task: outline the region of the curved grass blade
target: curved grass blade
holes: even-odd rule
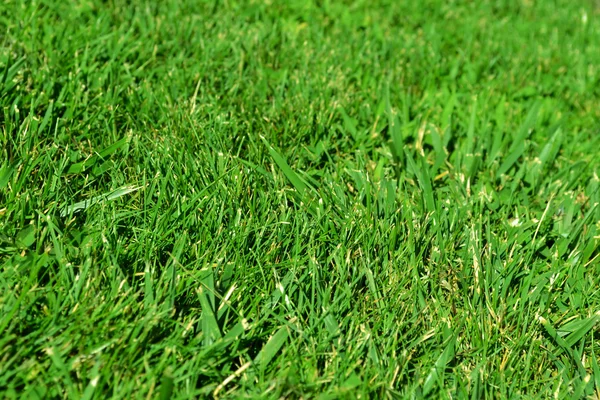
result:
[[[287,178],[298,192],[303,197],[305,192],[307,188],[307,184],[300,177],[288,164],[284,158],[271,146],[265,138],[261,136],[261,139],[267,148],[271,156]]]
[[[130,137],[126,136],[116,142],[97,153],[96,155],[92,156],[81,162],[70,165],[69,169],[66,172],[66,174],[76,174],[81,173],[98,163],[100,160],[104,160],[105,158],[122,149],[126,149],[128,145]]]
[[[125,186],[117,189],[111,192],[99,195],[87,200],[81,201],[66,207],[61,210],[60,214],[61,218],[73,213],[88,209],[90,207],[98,203],[111,201],[136,191],[140,189],[140,186],[136,187],[129,186]]]

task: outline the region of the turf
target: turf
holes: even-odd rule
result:
[[[598,398],[600,394],[600,152],[600,4],[592,0],[520,1],[308,1],[247,1],[1,0],[0,11],[0,397],[7,398],[474,398]]]

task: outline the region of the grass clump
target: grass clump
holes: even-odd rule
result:
[[[290,1],[67,2],[45,1],[0,3],[0,264],[0,392],[5,398],[280,397],[366,398],[451,397],[496,398],[597,397],[600,393],[598,323],[600,308],[599,193],[600,8],[592,1]]]

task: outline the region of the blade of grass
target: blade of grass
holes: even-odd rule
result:
[[[390,102],[389,93],[389,87],[386,92],[386,113],[388,117],[388,126],[389,134],[392,139],[392,143],[391,150],[397,164],[396,168],[398,174],[400,166],[403,162],[404,156],[404,141],[400,122],[398,117],[394,111]]]
[[[161,383],[158,398],[160,400],[168,400],[172,398],[172,396],[174,385],[174,380],[172,372],[167,368],[163,374],[161,379]]]
[[[132,193],[140,189],[142,187],[125,186],[110,192],[99,195],[87,200],[81,201],[66,207],[64,207],[60,213],[60,216],[63,217],[80,211],[85,210],[94,205],[99,203],[111,201],[124,196],[128,194]]]
[[[0,190],[4,189],[5,186],[7,186],[14,171],[14,167],[8,164],[5,164],[0,170]]]
[[[423,395],[426,396],[435,388],[436,384],[441,388],[443,387],[444,375],[444,371],[447,365],[455,356],[455,350],[456,336],[453,335],[449,340],[445,348],[436,361],[425,381],[423,387]]]
[[[96,164],[100,160],[102,160],[118,151],[127,147],[130,137],[126,136],[116,142],[102,150],[95,155],[90,157],[83,161],[78,163],[72,164],[65,173],[68,174],[78,174],[83,172]]]
[[[213,344],[215,340],[222,338],[221,330],[218,323],[216,312],[215,298],[214,293],[215,289],[214,282],[213,271],[211,267],[203,271],[201,277],[201,285],[198,290],[198,294],[202,310],[202,330],[204,337],[204,345],[209,346]]]
[[[535,123],[542,104],[538,102],[532,107],[525,120],[519,129],[508,152],[509,153],[495,175],[498,179],[509,170],[523,154],[525,149],[525,141]]]
[[[417,178],[419,184],[423,193],[426,211],[429,213],[434,213],[436,209],[435,205],[434,194],[430,177],[428,171],[429,168],[424,157],[419,156],[420,160],[420,167],[417,166],[411,155],[407,152],[405,152],[405,158],[407,161],[410,168]]]
[[[560,336],[566,336],[565,341],[567,345],[572,347],[588,333],[592,330],[600,318],[600,314],[595,314],[592,317],[579,320],[572,321],[560,327],[557,331]]]
[[[289,181],[290,181],[301,197],[303,197],[307,188],[306,184],[298,174],[290,167],[286,161],[267,141],[262,135],[261,139],[267,148],[271,156],[275,162],[282,171]]]
[[[286,326],[282,326],[267,342],[256,357],[255,356],[254,362],[259,368],[260,370],[264,370],[266,367],[277,354],[281,349],[286,342],[289,336],[288,328]]]
[[[581,379],[585,379],[587,375],[585,369],[581,363],[580,359],[576,357],[573,349],[558,333],[551,323],[545,318],[540,316],[539,319],[540,322],[546,331],[550,336],[558,345],[562,351],[566,352],[571,360],[575,365],[580,374]],[[553,354],[556,356],[561,352]]]

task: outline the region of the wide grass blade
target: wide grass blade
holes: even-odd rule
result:
[[[117,199],[126,195],[134,192],[140,189],[140,186],[125,186],[110,192],[95,196],[90,199],[78,202],[69,206],[65,207],[61,210],[60,215],[62,217],[81,211],[85,210],[96,204],[107,202]]]
[[[8,164],[7,164],[0,168],[0,190],[1,190],[6,186],[7,186],[14,171],[14,167]]]
[[[215,290],[213,271],[209,266],[209,269],[202,271],[201,281],[201,285],[198,290],[198,295],[202,309],[202,330],[204,338],[204,345],[209,346],[213,344],[215,340],[220,339],[222,336],[217,317],[217,313],[214,294]]]
[[[261,136],[261,139],[267,148],[271,156],[275,162],[300,195],[300,196],[304,196],[305,192],[307,188],[307,185],[299,175],[289,166],[284,157],[279,154],[268,142],[265,138]]]
[[[581,339],[592,330],[600,318],[600,314],[594,314],[592,317],[583,319],[575,320],[568,323],[560,327],[557,331],[558,335],[562,337],[566,336],[565,343],[570,347],[574,346]]]
[[[566,352],[573,363],[574,363],[578,370],[582,379],[586,379],[585,378],[587,374],[580,360],[577,356],[571,344],[564,339],[556,330],[552,324],[544,317],[539,317],[539,320],[542,325],[551,338],[557,343],[561,350]]]
[[[508,152],[508,156],[506,157],[496,173],[497,178],[506,173],[517,161],[523,154],[525,150],[525,141],[534,126],[542,104],[539,102],[532,107],[525,120],[519,129],[513,140],[513,142]]]
[[[405,157],[410,168],[416,177],[423,193],[425,208],[428,213],[434,213],[436,210],[434,195],[431,179],[429,175],[429,167],[424,157],[418,155],[420,162],[420,166],[417,166],[411,155],[407,152],[405,152]]]
[[[258,355],[254,358],[254,362],[262,371],[269,364],[285,344],[289,336],[288,328],[286,326],[282,326],[267,342]]]
[[[95,155],[88,158],[84,161],[78,163],[72,164],[66,172],[68,174],[78,174],[83,172],[93,166],[98,162],[105,159],[107,157],[122,149],[126,149],[130,138],[129,136],[125,136],[116,142],[102,150]]]
[[[171,371],[168,368],[163,374],[161,381],[160,389],[158,397],[159,400],[168,400],[172,398],[172,396],[174,385],[174,379]]]
[[[389,87],[386,93],[386,112],[388,119],[388,128],[389,134],[392,139],[392,145],[391,150],[397,164],[398,164],[402,164],[404,157],[404,142],[402,130],[402,126],[400,122],[398,117],[392,108],[389,95]],[[401,166],[397,165],[398,173]]]
[[[448,341],[445,348],[436,361],[425,381],[423,387],[423,395],[426,396],[435,388],[437,384],[440,388],[443,387],[444,371],[447,365],[455,356],[455,350],[456,336],[452,336]]]

